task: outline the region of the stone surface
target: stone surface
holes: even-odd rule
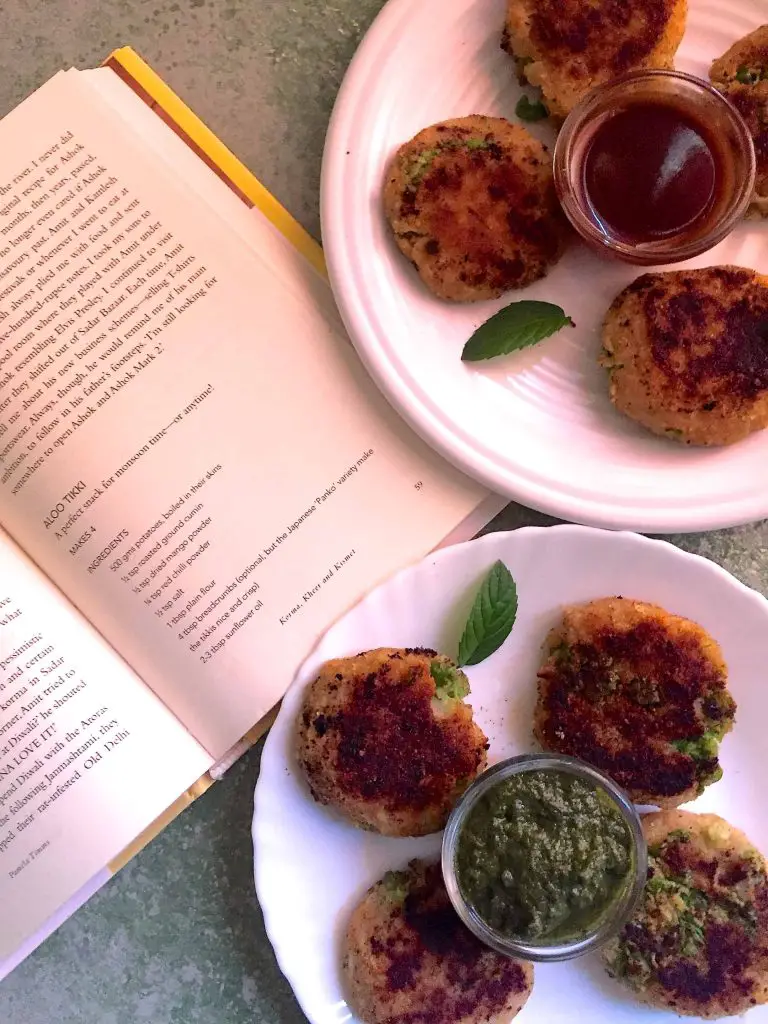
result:
[[[363,33],[383,5],[383,0],[337,0],[329,3],[313,0],[35,0],[6,0],[3,6],[3,75],[0,81],[0,116],[62,67],[96,67],[113,48],[130,43],[149,62],[314,235],[319,235],[318,194],[320,164],[327,122],[341,77]]]
[[[0,1022],[8,1024],[300,1024],[303,1018],[278,970],[266,938],[253,891],[250,834],[252,795],[261,752],[259,747],[179,819],[0,987]],[[181,0],[36,0],[7,0],[3,7],[3,75],[0,84],[0,113],[4,113],[62,66],[94,66],[114,47],[129,43],[137,48],[313,234],[319,234],[318,183],[324,133],[338,84],[360,36],[382,5],[382,0]],[[762,524],[713,534],[671,538],[675,543],[720,563],[746,583],[768,594],[768,525]],[[512,506],[492,524],[495,529],[548,524],[552,519]]]
[[[205,795],[100,892],[0,986],[0,1021],[6,1024],[278,1024],[298,1024],[304,1019],[278,970],[264,932],[253,888],[250,831],[253,789],[260,755],[258,747],[232,771],[228,778]]]

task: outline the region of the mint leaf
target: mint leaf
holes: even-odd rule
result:
[[[430,666],[430,673],[436,684],[436,696],[439,700],[452,699],[462,699],[468,695],[470,691],[468,680],[463,672],[455,666],[445,661],[433,660]]]
[[[542,101],[531,101],[528,96],[523,94],[517,104],[515,110],[517,117],[526,122],[533,122],[541,120],[549,116],[549,111]]]
[[[485,660],[501,646],[510,634],[516,618],[518,604],[516,586],[513,578],[508,569],[501,561],[497,561],[483,582],[477,594],[459,644],[458,665],[463,666],[475,665]]]
[[[498,312],[478,328],[466,344],[462,353],[462,361],[479,361],[510,353],[532,345],[552,335],[567,325],[573,326],[573,322],[560,307],[546,302],[531,300],[522,300],[509,305]]]

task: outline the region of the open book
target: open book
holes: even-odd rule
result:
[[[452,536],[469,537],[500,505],[436,456],[404,426],[368,379],[343,333],[322,268],[320,250],[131,51],[118,51],[108,67],[59,73],[0,123],[0,905],[0,973],[5,972],[121,861],[135,839],[203,788],[216,765],[231,758],[284,694],[296,668],[326,626],[374,583]]]

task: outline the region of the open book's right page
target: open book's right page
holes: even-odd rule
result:
[[[297,664],[322,629],[370,585],[433,546],[482,499],[483,492],[441,461],[406,428],[378,394],[327,311],[327,286],[265,220],[262,254],[256,254],[126,128],[76,75],[62,73],[0,124],[0,515],[7,528],[214,756],[219,756],[281,697]]]

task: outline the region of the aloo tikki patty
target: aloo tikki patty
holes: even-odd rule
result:
[[[620,411],[652,431],[679,442],[708,446],[733,444],[768,425],[768,277],[738,266],[716,266],[700,269],[643,274],[617,296],[605,317],[601,363],[608,372],[611,401]]]
[[[738,41],[721,57],[712,64],[710,78],[713,84],[731,103],[739,112],[747,124],[754,143],[756,156],[756,178],[751,213],[758,216],[768,217],[768,23]]]
[[[523,127],[498,118],[476,115],[429,126],[400,148],[389,167],[384,192],[385,213],[400,251],[413,263],[426,287],[443,299],[465,302],[496,298],[508,290],[522,288],[541,278],[560,257],[569,228],[556,196],[551,157],[544,146]]]
[[[550,632],[545,643],[545,660],[539,674],[534,734],[544,748],[580,758],[609,774],[637,802],[672,808],[693,798],[723,775],[718,758],[719,740],[732,728],[736,706],[726,687],[727,671],[718,643],[698,624],[649,604],[615,596],[564,608],[563,621]]]
[[[545,104],[552,115],[562,119],[591,90],[626,72],[648,68],[671,68],[685,29],[688,0],[507,0],[507,15],[502,45],[516,60],[520,80],[542,89]]]
[[[371,888],[353,912],[346,933],[342,963],[350,1005],[365,1024],[509,1024],[529,998],[533,982],[533,966],[499,955],[480,942],[463,924],[450,903],[439,864],[412,861],[406,870],[389,872]]]
[[[391,836],[418,836],[441,830],[460,795],[486,764],[487,738],[472,719],[472,708],[462,700],[470,691],[466,676],[449,659],[428,648],[400,649],[385,648],[327,662],[307,691],[298,721],[298,759],[316,801],[331,806],[359,827]]]
[[[742,1013],[754,1006],[768,1002],[768,877],[765,860],[744,834],[716,815],[669,811],[643,816],[643,828],[649,847],[649,872],[642,902],[617,939],[611,941],[602,952],[608,973],[631,990],[641,1001],[682,1014],[713,1019]]]

